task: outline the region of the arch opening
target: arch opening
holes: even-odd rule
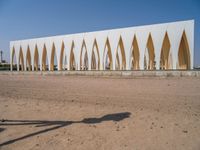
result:
[[[88,62],[88,55],[86,46],[84,40],[83,43],[81,50],[80,64],[80,65],[81,68],[79,69],[84,70],[88,70],[88,65],[89,67]]]
[[[97,70],[98,68],[98,66],[96,62],[96,59],[94,51],[92,51],[92,54],[91,67],[92,70]]]
[[[42,71],[44,71],[48,70],[48,66],[47,53],[46,47],[44,44],[43,48],[42,57]]]
[[[191,65],[190,67],[190,52],[188,42],[185,31],[183,33],[179,47],[178,56],[178,66],[179,64],[178,68],[181,69],[190,69]]]
[[[164,70],[171,69],[172,65],[170,57],[170,47],[171,47],[169,39],[168,34],[166,33],[164,38],[161,50],[160,61],[160,70]]]
[[[121,62],[119,58],[119,54],[117,52],[116,57],[116,65],[115,63],[116,67],[115,65],[116,70],[120,70],[120,64]]]
[[[39,69],[39,55],[37,46],[35,46],[34,57],[34,70],[38,71]]]
[[[29,45],[27,49],[26,60],[26,65],[27,63],[26,67],[27,65],[27,70],[30,71],[32,70],[31,61],[31,55]]]
[[[131,49],[131,56],[130,54],[131,60],[130,58],[131,62],[130,60],[131,65],[130,66],[131,70],[139,70],[139,58],[140,56],[138,44],[136,36],[134,36]]]
[[[76,70],[76,64],[74,52],[74,44],[73,42],[72,47],[70,53],[70,60],[68,61],[70,61],[69,65],[69,69],[72,70]]]
[[[100,62],[99,53],[98,46],[96,40],[95,40],[92,51],[91,65],[91,69],[94,70],[99,70],[100,68]]]
[[[60,63],[59,61],[60,65],[58,66],[60,66],[59,70],[66,70],[66,58],[64,50],[64,43],[62,42],[61,50],[60,57]]]
[[[124,47],[122,37],[120,37],[117,48],[116,53],[116,62],[115,66],[116,70],[125,70],[126,68],[126,60]]]
[[[54,43],[53,43],[51,52],[50,65],[50,71],[58,70],[57,65],[57,63],[56,52]]]
[[[155,55],[153,42],[151,34],[150,34],[148,38],[145,52],[144,61],[144,69],[147,70],[155,70],[156,68],[155,69],[156,64],[155,59]]]
[[[19,57],[19,70],[24,71],[24,59],[22,49],[20,46]]]
[[[63,70],[69,70],[68,65],[68,60],[66,59],[68,59],[66,55],[64,55],[63,68]]]
[[[112,70],[113,67],[112,56],[110,44],[108,38],[105,45],[105,46],[103,58],[103,64],[104,70]]]

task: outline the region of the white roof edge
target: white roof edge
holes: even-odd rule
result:
[[[114,30],[127,29],[139,28],[137,27],[141,28],[153,26],[156,26],[170,24],[180,23],[189,22],[193,22],[194,24],[195,20],[193,19],[188,20],[176,21],[164,23],[158,23],[146,25],[139,25],[127,27],[119,28],[108,29],[102,30],[93,31],[85,32],[76,33],[70,34],[66,34],[51,36],[41,37],[37,38],[27,39],[18,40],[10,41],[11,44],[11,41],[14,45],[16,41],[17,42],[23,42],[33,40],[38,40],[42,39],[45,40],[49,38],[51,39],[53,38],[60,37],[62,38],[66,36],[74,36],[78,35],[83,34],[84,37],[84,34],[88,34],[98,32],[109,32]]]

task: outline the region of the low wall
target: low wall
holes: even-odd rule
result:
[[[19,71],[21,72],[13,71],[0,71],[0,75],[64,75],[68,76],[72,75],[83,76],[113,76],[132,77],[200,77],[200,70],[195,70],[183,71],[175,70],[177,71],[172,70],[174,71],[33,71],[35,72],[29,71]]]

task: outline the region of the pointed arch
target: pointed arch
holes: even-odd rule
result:
[[[34,70],[38,71],[39,69],[39,54],[38,49],[36,44],[34,52]]]
[[[116,55],[116,65],[115,63],[116,67],[115,66],[116,70],[120,70],[120,65],[121,61],[120,60],[118,52]]]
[[[112,70],[113,66],[112,55],[110,44],[108,37],[105,44],[105,47],[103,57],[103,64],[104,70]]]
[[[149,59],[149,55],[147,50],[145,50],[144,59],[144,70],[148,70],[148,65]]]
[[[178,66],[179,64],[178,68],[181,69],[190,69],[191,65],[190,67],[190,53],[187,37],[185,31],[184,31],[182,35],[181,40],[179,47],[178,54]]]
[[[31,55],[29,46],[27,47],[26,58],[26,65],[27,63],[26,67],[27,65],[27,70],[30,71],[32,70],[31,61]]]
[[[117,48],[116,53],[116,60],[115,67],[116,65],[116,70],[122,70],[126,69],[126,59],[124,47],[123,41],[121,35],[120,37]]]
[[[14,46],[12,49],[12,58],[11,63],[13,72],[15,70],[17,70],[17,67],[16,54]]]
[[[146,68],[148,70],[154,70],[155,68],[155,64],[156,66],[155,61],[155,55],[154,46],[152,38],[151,33],[150,33],[148,38],[146,48],[145,54],[144,58],[145,56],[144,60],[146,61],[143,63],[147,65],[143,68]]]
[[[96,61],[97,58],[96,57],[94,51],[92,51],[91,65],[91,70],[98,70],[98,65]]]
[[[65,66],[66,62],[65,64],[66,60],[64,49],[64,42],[62,42],[60,56],[60,60],[59,64],[60,62],[59,66],[60,66],[59,70],[65,70]]]
[[[19,70],[25,71],[24,70],[24,60],[22,48],[20,46],[19,57],[19,66],[20,64]]]
[[[88,70],[89,65],[88,62],[88,54],[86,46],[84,39],[83,42],[81,50],[80,63],[81,70]]]
[[[88,65],[89,67],[88,62],[88,54],[86,50],[84,57],[83,64],[84,68],[81,69],[88,70]]]
[[[44,71],[48,70],[48,66],[47,53],[46,45],[44,44],[43,48],[42,57],[42,71]]]
[[[53,42],[51,51],[50,64],[50,71],[58,70],[57,69],[57,62],[56,58],[57,60],[56,55],[55,46]]]
[[[139,64],[140,58],[139,60],[140,57],[139,48],[136,36],[135,34],[134,36],[131,49],[131,54],[130,52],[131,56],[130,54],[131,60],[130,58],[131,62],[130,60],[131,65],[130,63],[131,69],[132,70],[139,70]]]
[[[63,70],[69,70],[68,65],[68,58],[65,53],[64,55],[63,68]]]
[[[96,39],[95,40],[93,46],[92,52],[91,65],[91,69],[94,70],[99,70],[100,68],[100,60],[99,51]]]
[[[76,70],[76,64],[74,52],[74,43],[73,41],[70,53],[70,58],[69,62],[70,60],[69,65],[69,70]]]
[[[170,66],[171,68],[172,64],[170,57],[170,48],[171,46],[170,41],[168,35],[168,34],[166,31],[162,46],[161,50],[160,61],[160,69],[163,70],[171,69]]]
[[[171,50],[169,53],[168,64],[168,69],[173,69],[173,58]]]

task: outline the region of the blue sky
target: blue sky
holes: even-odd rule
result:
[[[158,23],[177,21],[182,20],[195,19],[195,51],[194,62],[195,66],[200,65],[200,0],[129,0],[0,0],[0,50],[4,50],[4,57],[8,62],[9,58],[9,41],[38,37],[73,33],[91,31],[115,28]]]

